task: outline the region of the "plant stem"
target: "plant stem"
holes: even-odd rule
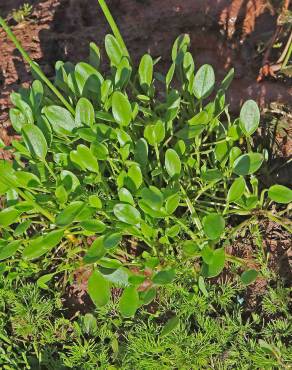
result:
[[[201,232],[202,228],[202,226],[199,218],[196,211],[191,202],[191,201],[188,196],[185,190],[181,184],[180,187],[183,194],[185,197],[188,208],[191,214],[194,218],[195,223],[199,231]]]
[[[73,108],[62,95],[58,90],[45,75],[37,64],[34,62],[23,48],[5,21],[1,16],[0,19],[0,24],[3,28],[9,38],[14,44],[24,59],[29,65],[32,70],[36,73],[58,98],[69,111],[70,111],[74,116],[75,112]]]
[[[124,50],[124,52],[128,58],[130,58],[129,53],[122,37],[116,23],[113,18],[111,13],[107,5],[105,0],[98,0],[98,2],[110,26],[115,37]]]
[[[57,177],[55,175],[53,171],[47,162],[48,161],[45,161],[43,162],[48,171],[54,179],[56,181],[57,181]]]
[[[19,195],[29,203],[38,211],[49,220],[53,223],[55,222],[55,220],[54,216],[39,205],[32,199],[28,196],[21,190],[18,188],[16,189],[15,189]]]

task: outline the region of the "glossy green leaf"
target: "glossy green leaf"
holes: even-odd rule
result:
[[[44,89],[41,81],[37,80],[34,80],[32,84],[30,94],[30,101],[34,112],[37,113],[41,105],[43,98],[44,93]]]
[[[106,226],[102,221],[95,219],[87,219],[89,220],[82,221],[80,224],[80,226],[84,229],[88,231],[99,233],[101,233],[105,231],[106,230]]]
[[[104,80],[102,76],[94,67],[87,63],[83,62],[79,62],[75,67],[74,74],[71,74],[73,78],[72,85],[72,89],[76,95],[87,96],[94,96],[98,100],[100,99],[101,91],[101,86]],[[75,90],[77,86],[77,91]]]
[[[24,248],[22,256],[26,259],[30,260],[38,258],[46,253],[52,249],[59,244],[63,237],[64,231],[62,230],[54,230],[42,236],[38,237],[35,239],[30,240],[28,245]]]
[[[55,193],[56,198],[60,204],[62,204],[66,203],[68,199],[68,195],[66,190],[64,186],[62,185],[61,185],[56,188]]]
[[[202,276],[210,278],[219,275],[222,270],[223,270],[225,263],[225,253],[224,248],[219,248],[221,249],[216,249],[214,252],[213,258],[213,262],[209,264],[204,263],[202,267]]]
[[[120,203],[115,205],[113,211],[115,216],[121,221],[128,224],[132,225],[136,225],[140,222],[141,218],[140,212],[135,208],[129,204]]]
[[[21,244],[21,241],[17,240],[13,240],[15,241],[7,242],[7,244],[3,246],[0,246],[0,261],[11,257],[16,253],[19,248]]]
[[[179,317],[175,316],[171,318],[170,318],[165,325],[162,330],[160,336],[161,337],[165,336],[169,334],[175,330],[178,326],[180,322]]]
[[[100,50],[98,46],[93,42],[90,42],[89,47],[90,47],[89,62],[94,68],[98,70],[100,65],[101,56],[100,54]]]
[[[98,142],[93,142],[90,147],[90,149],[93,154],[96,158],[96,159],[101,160],[107,160],[109,156],[109,154],[107,146],[105,144]]]
[[[156,295],[157,292],[155,288],[152,288],[146,291],[141,293],[141,298],[144,305],[148,305],[150,303],[155,299]]]
[[[144,136],[149,144],[152,146],[155,146],[159,144],[164,139],[165,135],[165,127],[163,122],[159,120],[157,122],[153,124],[149,124],[145,127],[144,132]]]
[[[166,212],[170,215],[171,214],[173,214],[179,205],[180,200],[180,196],[177,192],[177,194],[173,194],[173,195],[167,198],[165,205]]]
[[[83,98],[80,98],[78,102],[77,102],[75,114],[75,120],[76,126],[80,126],[84,125],[91,126],[94,124],[95,118],[95,114],[93,106],[90,101],[86,98],[82,97]]]
[[[77,164],[84,170],[86,169],[93,172],[98,173],[99,173],[99,167],[97,159],[95,157],[91,151],[88,147],[82,144],[81,144],[77,146],[77,150],[70,153],[70,157],[71,161]]]
[[[128,203],[132,205],[134,205],[134,201],[133,197],[131,193],[128,189],[124,188],[121,188],[118,193],[119,199],[121,202]]]
[[[234,71],[235,73],[234,68],[231,68],[221,83],[220,88],[224,90],[225,92],[228,89],[234,77]]]
[[[93,242],[83,258],[83,262],[86,264],[94,263],[102,258],[106,255],[107,251],[107,250],[104,246],[104,236],[101,236],[96,239]]]
[[[109,281],[105,279],[101,273],[97,270],[96,271],[95,269],[88,280],[88,293],[94,304],[98,307],[102,307],[106,305],[109,301],[111,296],[110,285]]]
[[[25,233],[28,229],[32,223],[32,220],[27,220],[19,224],[18,225],[14,231],[14,234],[13,232],[14,237],[17,237]]]
[[[37,286],[41,288],[41,289],[48,290],[49,288],[47,284],[54,276],[55,274],[53,273],[51,274],[47,274],[43,275],[39,278],[38,278],[36,282]]]
[[[244,285],[248,285],[254,282],[256,279],[258,275],[258,271],[257,271],[253,269],[250,269],[243,272],[240,278],[242,282]]]
[[[122,295],[119,302],[119,309],[121,313],[124,318],[129,318],[134,316],[139,306],[139,295],[137,291],[135,286],[128,286],[130,287],[126,287],[122,294]]]
[[[142,173],[140,168],[138,165],[134,164],[129,168],[127,176],[130,181],[130,187],[132,188],[131,184],[132,185],[133,183],[135,187],[135,189],[140,189],[138,188],[142,185],[143,179]]]
[[[62,212],[57,215],[56,220],[56,224],[59,226],[66,226],[70,224],[75,220],[82,210],[84,208],[85,204],[81,201],[77,201],[70,203]]]
[[[112,249],[118,246],[122,239],[122,235],[118,232],[108,232],[103,238],[103,246],[107,249]]]
[[[62,170],[60,174],[60,177],[62,181],[63,186],[65,187],[66,191],[70,193],[70,192],[74,191],[80,186],[80,182],[76,175],[70,171],[66,170]]]
[[[76,128],[79,127],[79,124],[75,122],[75,121],[72,115],[69,111],[62,107],[61,106],[51,105],[52,106],[47,106],[43,108],[42,112],[48,120],[54,132],[59,135],[63,136],[72,135],[72,131]]]
[[[212,264],[214,261],[214,251],[209,245],[205,245],[202,250],[201,253],[203,261],[207,264]]]
[[[21,213],[21,212],[13,207],[10,207],[6,208],[1,211],[0,212],[0,226],[4,228],[16,222]]]
[[[212,66],[206,64],[202,66],[201,66],[195,75],[194,82],[194,92],[195,96],[199,99],[203,99],[210,95],[214,87],[215,83],[215,75]]]
[[[11,102],[22,112],[22,113],[25,117],[25,119],[28,124],[34,124],[34,119],[32,110],[28,103],[22,98],[21,94],[14,92],[10,95]]]
[[[251,136],[257,129],[259,125],[260,119],[260,112],[258,106],[256,102],[252,100],[247,100],[243,105],[240,112],[240,127],[245,135],[247,136]]]
[[[119,125],[123,126],[127,126],[130,124],[132,117],[132,110],[131,105],[127,97],[122,93],[118,91],[113,92],[112,101],[112,110],[113,116],[115,120]]]
[[[250,153],[242,155],[235,160],[233,166],[233,172],[239,176],[243,176],[254,173],[260,168],[263,162],[263,155],[259,153]]]
[[[125,54],[124,54],[121,46],[113,35],[109,34],[105,36],[105,46],[106,52],[112,64],[117,67],[121,61],[121,60]]]
[[[182,247],[183,252],[186,256],[190,257],[197,256],[200,252],[200,248],[198,244],[192,240],[187,240],[183,242]]]
[[[46,140],[41,130],[36,126],[32,124],[26,124],[22,129],[22,133],[24,141],[28,149],[33,156],[38,158],[44,161],[47,154],[48,149]]]
[[[232,147],[229,153],[229,158],[230,164],[232,167],[235,161],[242,153],[241,149],[238,147]]]
[[[230,188],[227,195],[227,200],[228,202],[232,202],[238,200],[243,195],[245,191],[246,183],[243,177],[238,177],[240,178],[235,179]]]
[[[198,282],[198,286],[200,290],[206,298],[207,296],[208,298],[209,294],[208,291],[207,291],[204,279],[202,276],[199,276]]]
[[[221,171],[217,169],[209,169],[211,170],[206,170],[206,171],[201,173],[201,177],[203,181],[208,182],[212,182],[221,180],[223,177],[223,175]]]
[[[170,269],[168,270],[164,270],[160,271],[154,276],[152,280],[154,284],[161,285],[169,284],[170,283],[174,280],[175,276],[175,271],[174,269]]]
[[[181,61],[183,56],[187,51],[190,44],[190,36],[187,34],[180,34],[176,39],[173,45],[172,50],[171,57],[172,55],[172,61],[177,63],[177,64]]]
[[[146,166],[146,165],[148,161],[148,146],[147,142],[143,137],[136,142],[134,156],[135,154],[135,161],[139,163],[141,167]]]
[[[150,87],[151,83],[152,83],[153,73],[153,62],[152,58],[149,54],[145,54],[142,58],[140,63],[139,66],[138,72],[139,76],[139,80],[141,87],[147,86],[145,87]]]
[[[165,154],[165,168],[168,174],[171,178],[175,176],[180,175],[181,169],[181,162],[179,157],[175,150],[171,149],[167,149],[166,153]]]
[[[225,221],[223,217],[219,214],[215,213],[211,213],[203,218],[203,228],[206,235],[209,239],[213,240],[217,239],[223,234],[225,227]]]
[[[28,123],[26,118],[25,116],[19,109],[15,108],[11,108],[9,111],[9,116],[12,126],[16,132],[20,133],[25,124],[27,124]]]
[[[163,195],[161,191],[157,188],[155,186],[151,186],[148,188],[143,188],[141,191],[141,197],[144,202],[148,204],[148,206],[152,208],[153,209],[159,210],[162,207],[163,203]]]
[[[281,185],[274,185],[269,188],[268,193],[269,198],[278,203],[287,204],[291,202],[292,202],[292,190],[285,186]]]
[[[207,112],[206,111],[202,111],[198,113],[190,119],[188,121],[189,125],[193,126],[194,125],[206,125],[209,121],[209,116]]]

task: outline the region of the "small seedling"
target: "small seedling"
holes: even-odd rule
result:
[[[11,13],[11,17],[13,18],[16,23],[20,23],[24,21],[29,18],[32,12],[33,6],[27,3],[25,3],[17,9],[13,9]]]

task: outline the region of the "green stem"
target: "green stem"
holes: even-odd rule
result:
[[[124,50],[124,52],[128,58],[130,58],[129,53],[122,37],[116,23],[113,18],[109,9],[105,1],[106,0],[98,0],[98,2],[110,26],[115,37]]]
[[[3,28],[10,40],[13,42],[15,46],[21,54],[24,59],[29,65],[32,70],[36,73],[58,98],[69,111],[70,111],[74,116],[75,112],[73,108],[62,95],[58,90],[45,75],[37,64],[34,62],[23,48],[9,27],[5,21],[1,16],[0,18],[0,24]]]
[[[191,237],[191,239],[197,242],[198,240],[198,239],[195,233],[191,230],[181,221],[177,218],[173,216],[171,218],[184,229],[187,234]]]
[[[288,42],[290,42],[288,50],[286,54],[283,62],[281,68],[281,70],[285,68],[289,60],[292,53],[292,34],[291,32]]]
[[[263,211],[262,214],[272,221],[279,224],[280,225],[289,232],[292,233],[292,227],[284,223],[282,219],[281,219],[276,216],[275,216],[271,213],[267,211]]]
[[[15,189],[20,196],[29,203],[39,212],[54,224],[55,220],[54,216],[39,205],[32,199],[26,195],[23,191],[18,188],[16,189]]]
[[[45,161],[43,162],[48,171],[54,179],[56,182],[57,180],[57,178],[54,173],[53,170],[52,170],[47,162],[48,161]]]
[[[200,220],[194,207],[185,190],[181,184],[180,186],[181,190],[183,194],[185,197],[186,202],[189,210],[194,219],[195,223],[197,227],[200,232],[202,231],[202,226]]]

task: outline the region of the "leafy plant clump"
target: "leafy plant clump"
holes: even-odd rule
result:
[[[10,111],[10,121],[21,138],[3,149],[13,152],[13,162],[0,160],[0,192],[4,200],[4,207],[0,214],[1,239],[0,244],[0,259],[4,270],[20,260],[37,262],[50,255],[51,263],[47,259],[45,273],[37,283],[43,287],[58,273],[71,270],[70,263],[55,266],[57,260],[74,261],[74,265],[84,266],[92,271],[88,281],[88,291],[94,303],[101,308],[109,302],[113,285],[124,288],[119,301],[119,310],[124,317],[132,317],[138,308],[154,299],[157,287],[172,282],[177,274],[173,266],[190,259],[200,261],[200,286],[204,288],[204,279],[216,276],[222,271],[227,261],[246,267],[244,261],[226,253],[225,248],[231,244],[239,232],[258,221],[258,217],[266,217],[290,229],[283,215],[272,213],[272,201],[288,205],[292,199],[292,191],[281,185],[274,185],[268,189],[261,189],[257,175],[267,155],[259,148],[253,148],[252,136],[258,128],[260,118],[259,109],[254,101],[248,100],[242,106],[239,118],[231,119],[224,96],[235,72],[230,71],[214,93],[215,75],[213,68],[206,64],[197,69],[188,49],[190,42],[188,34],[177,37],[172,49],[172,63],[166,75],[153,72],[159,59],[154,60],[149,54],[143,56],[137,70],[132,64],[126,48],[118,37],[107,35],[105,39],[105,49],[111,65],[106,76],[100,72],[100,50],[94,43],[90,44],[89,63],[57,62],[55,79],[53,84],[46,78],[35,63],[29,62],[37,77],[31,87],[12,94],[11,99],[14,106]],[[258,272],[246,269],[241,282],[249,285],[256,277]],[[28,57],[18,44],[19,49]]]

